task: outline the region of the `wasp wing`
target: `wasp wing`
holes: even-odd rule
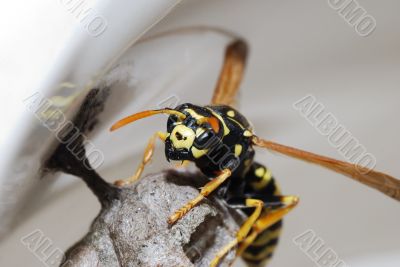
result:
[[[400,180],[397,179],[387,174],[371,170],[371,169],[358,165],[342,161],[309,152],[295,148],[283,145],[253,136],[253,144],[257,146],[265,148],[304,161],[322,166],[326,168],[342,174],[360,182],[372,188],[376,189],[393,198],[400,201]]]
[[[235,39],[231,44],[227,46],[225,53],[225,57],[222,69],[220,73],[218,81],[212,99],[212,105],[225,105],[234,106],[236,103],[236,99],[241,81],[244,73],[247,55],[247,45],[244,41],[240,39]]]

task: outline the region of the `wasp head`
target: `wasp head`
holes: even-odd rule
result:
[[[214,140],[221,138],[222,134],[220,130],[221,125],[220,121],[211,109],[187,103],[178,106],[174,109],[170,109],[150,110],[137,113],[127,117],[119,121],[112,126],[110,130],[115,130],[127,124],[138,120],[144,118],[158,114],[169,114],[167,125],[167,133],[165,136],[165,153],[167,160],[188,160],[193,161],[207,154],[207,152],[212,145],[215,144]]]
[[[185,115],[181,117],[173,114],[169,116],[167,123],[167,137],[165,141],[165,152],[167,160],[187,160],[194,161],[207,153],[209,146],[213,144],[212,139],[220,137],[220,121],[211,113],[213,112],[205,107],[198,106],[188,103],[178,106],[175,110]]]

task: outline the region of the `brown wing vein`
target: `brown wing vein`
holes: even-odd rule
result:
[[[225,59],[223,65],[212,100],[212,104],[217,105],[228,105],[232,106],[235,105],[237,95],[244,72],[247,54],[247,44],[242,40],[238,39],[233,42],[227,47],[225,55]]]
[[[400,180],[397,179],[387,174],[369,169],[365,167],[358,165],[315,154],[295,148],[283,145],[270,141],[261,139],[257,137],[253,137],[253,144],[257,146],[269,149],[291,157],[311,163],[317,164],[324,167],[354,179],[370,187],[374,188],[395,199],[400,201]]]

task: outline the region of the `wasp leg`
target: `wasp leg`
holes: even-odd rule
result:
[[[178,220],[181,218],[201,201],[207,196],[220,186],[225,180],[231,176],[231,171],[228,169],[224,169],[219,176],[215,178],[206,184],[201,190],[199,195],[195,198],[190,201],[181,208],[174,213],[170,218],[169,216],[168,222],[169,224],[173,224]]]
[[[233,208],[241,209],[256,208],[239,230],[236,238],[225,246],[223,248],[216,256],[210,265],[211,266],[217,266],[221,259],[234,247],[239,244],[239,248],[237,252],[237,256],[240,256],[247,247],[252,244],[258,235],[281,219],[285,215],[296,206],[298,202],[298,198],[294,196],[263,196],[256,194],[251,198],[232,198],[227,201],[228,205]],[[268,209],[268,213],[260,218],[260,215],[263,208]],[[254,197],[260,197],[260,199],[255,199]],[[250,194],[246,196],[253,196]],[[258,205],[262,204],[261,207]],[[249,236],[250,230],[251,234]]]
[[[272,210],[265,215],[258,219],[255,223],[252,228],[252,232],[248,235],[240,245],[239,250],[238,248],[237,255],[239,256],[245,251],[248,246],[252,244],[259,234],[274,224],[279,221],[297,205],[299,201],[299,198],[295,196],[281,196],[283,206],[277,209]]]
[[[246,61],[248,48],[246,42],[240,39],[235,40],[226,48],[225,57],[222,69],[219,76],[218,82],[213,95],[212,100],[212,104],[225,105],[231,106],[235,104],[237,95],[239,88],[244,72]]]
[[[242,225],[237,233],[236,238],[229,243],[220,250],[211,263],[210,266],[215,267],[217,266],[220,261],[230,250],[236,246],[246,238],[250,231],[252,227],[261,214],[262,209],[264,205],[264,202],[260,200],[256,199],[252,199],[248,198],[250,199],[244,199],[244,206],[247,208],[255,208],[255,209],[248,219]]]
[[[144,153],[142,160],[137,169],[134,175],[127,179],[123,180],[118,180],[114,182],[115,185],[120,186],[128,185],[132,183],[133,183],[139,179],[145,167],[150,161],[153,155],[155,147],[155,141],[157,137],[164,142],[166,138],[166,134],[162,132],[157,132],[150,138]]]

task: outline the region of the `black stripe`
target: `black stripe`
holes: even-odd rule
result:
[[[262,264],[264,260],[252,260],[243,258],[245,262],[249,265],[254,266],[262,266]]]
[[[271,254],[268,254],[265,258],[260,260],[248,259],[247,259],[244,254],[242,257],[243,259],[246,263],[254,265],[259,265],[261,264],[266,260],[270,259],[273,255],[273,253],[269,253]]]
[[[250,199],[256,199],[264,202],[264,208],[267,214],[267,211],[268,213],[270,208],[275,209],[280,208],[283,206],[282,202],[283,197],[281,196],[268,195],[254,194],[243,194],[243,196],[239,197],[231,197],[226,200],[227,204],[232,208],[237,209],[243,209],[241,210],[247,209],[252,211],[249,214],[249,215],[254,211],[255,207],[250,206],[246,205],[247,200]]]
[[[281,220],[279,221],[267,228],[267,230],[272,231],[276,230],[282,227],[283,223],[283,221]]]
[[[246,253],[252,254],[252,255],[256,256],[260,253],[264,251],[265,251],[266,248],[270,246],[277,245],[279,240],[278,238],[274,238],[272,239],[264,245],[262,246],[251,246],[251,245],[246,249]]]
[[[263,194],[269,195],[273,195],[277,187],[275,181],[274,177],[272,175],[271,179],[268,184],[264,187],[258,190],[255,191],[262,193]]]

